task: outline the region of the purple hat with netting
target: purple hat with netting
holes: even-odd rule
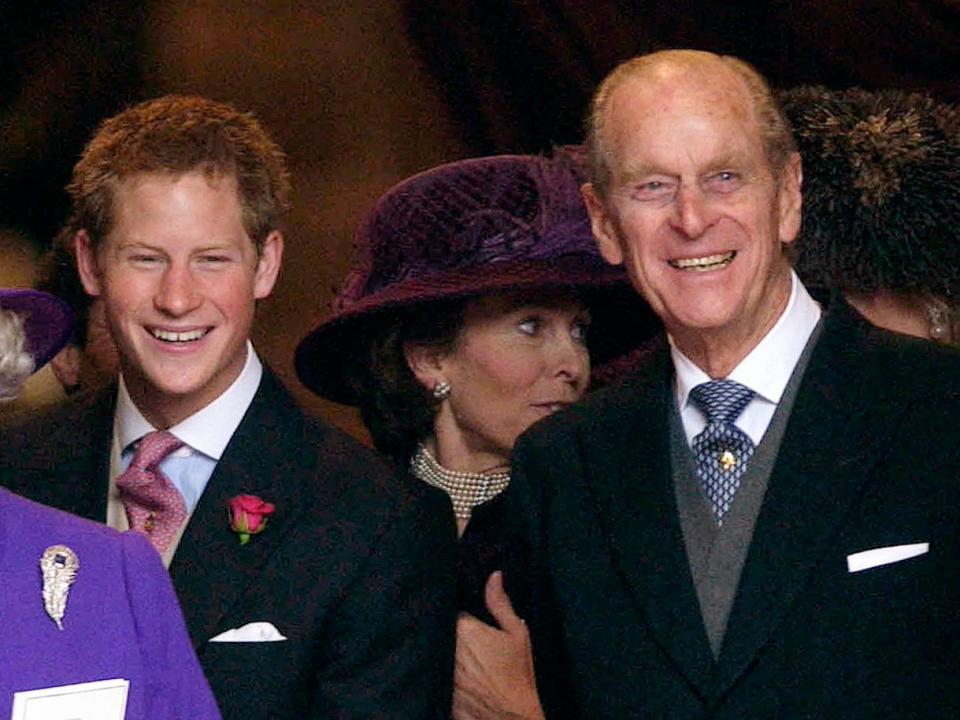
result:
[[[590,349],[596,363],[626,351],[651,334],[657,323],[647,305],[631,287],[624,269],[607,264],[598,252],[580,190],[585,165],[581,146],[561,148],[553,156],[509,155],[468,159],[433,168],[403,181],[380,198],[357,233],[358,259],[333,303],[331,314],[297,347],[296,366],[299,379],[312,390],[334,401],[351,403],[355,400],[341,373],[342,364],[356,361],[357,341],[369,319],[397,309],[422,305],[426,313],[431,302],[499,291],[538,289],[571,289],[586,300],[593,316]]]
[[[73,328],[73,313],[69,306],[58,298],[45,292],[24,288],[0,288],[0,310],[12,311],[18,314],[22,319],[26,336],[26,349],[34,358],[35,371],[39,369],[67,344],[71,336]]]

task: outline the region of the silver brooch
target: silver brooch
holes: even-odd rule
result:
[[[70,548],[64,545],[54,545],[47,548],[43,553],[40,560],[43,582],[42,595],[46,612],[60,630],[63,630],[63,619],[65,612],[69,590],[75,579],[79,567],[79,563],[76,553]]]

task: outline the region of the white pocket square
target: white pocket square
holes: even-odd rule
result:
[[[209,642],[274,642],[288,640],[277,629],[274,625],[268,622],[252,622],[238,628],[230,629],[210,638]]]
[[[882,547],[847,555],[848,572],[853,573],[872,568],[905,560],[925,554],[929,551],[929,542]]]

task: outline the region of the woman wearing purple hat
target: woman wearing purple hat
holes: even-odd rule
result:
[[[459,622],[454,717],[541,717],[527,631],[512,607],[522,612],[526,591],[522,578],[514,576],[499,495],[509,483],[511,450],[518,436],[534,422],[580,399],[588,386],[591,362],[608,360],[633,347],[655,330],[655,319],[619,269],[606,265],[597,252],[579,192],[579,154],[568,148],[552,157],[504,156],[465,160],[434,168],[400,183],[380,199],[358,233],[360,259],[335,301],[333,314],[300,343],[295,363],[303,384],[330,400],[358,406],[377,448],[402,464],[416,478],[448,493],[461,537],[461,609],[488,622],[463,614]]]
[[[138,533],[119,534],[108,528],[29,501],[0,488],[0,577],[4,581],[0,602],[0,716],[21,719],[95,718],[158,720],[216,720],[220,715],[191,645],[169,579],[156,552]],[[16,396],[29,374],[41,367],[68,341],[73,316],[66,305],[47,293],[23,289],[0,289],[0,393],[6,400]],[[15,463],[17,458],[0,458],[0,463]]]

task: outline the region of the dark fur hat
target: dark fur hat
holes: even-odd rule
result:
[[[865,91],[857,88],[837,91],[818,87],[800,87],[781,93],[780,99],[793,127],[803,164],[803,226],[797,245],[797,270],[806,283],[867,294],[878,290],[929,294],[955,301],[960,294],[960,107],[939,103],[927,95],[896,90]]]

